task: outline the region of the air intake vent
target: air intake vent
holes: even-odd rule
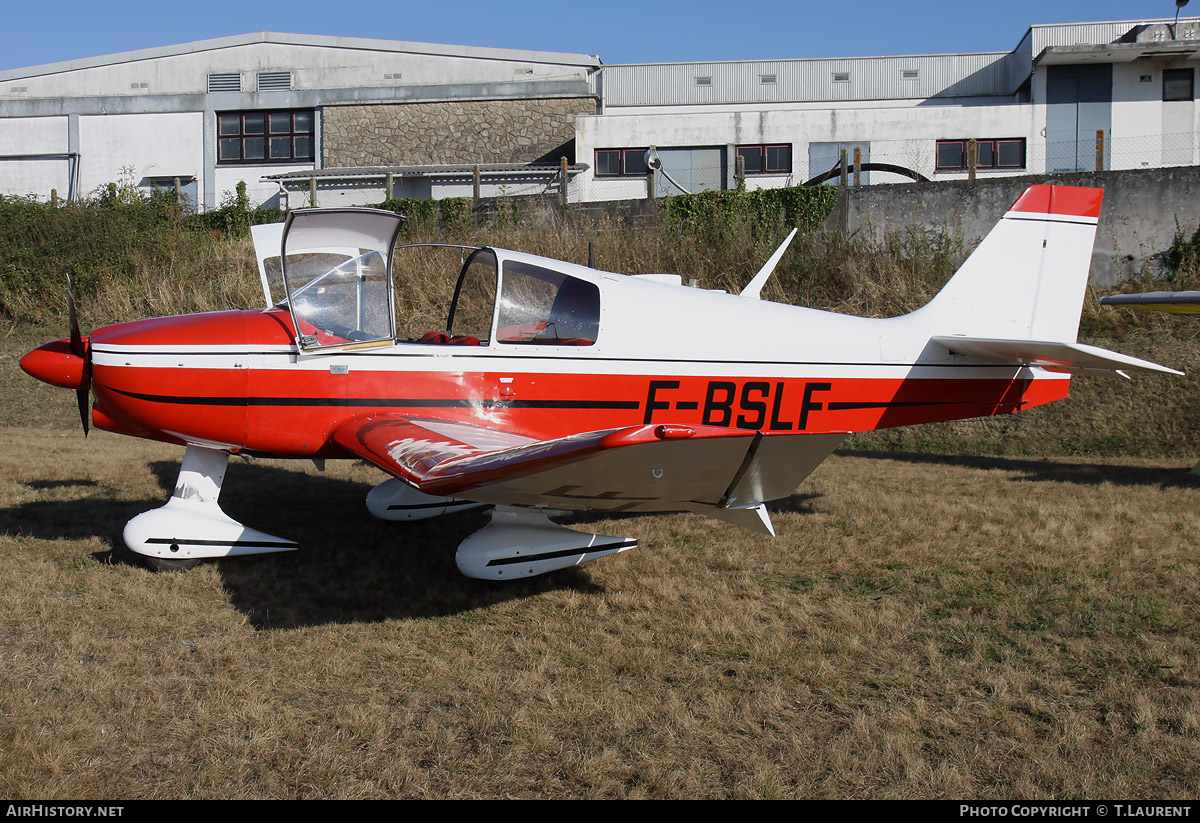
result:
[[[773,85],[777,83],[777,74],[765,74],[760,76],[760,83],[764,85]]]
[[[271,91],[290,90],[292,87],[292,76],[291,72],[262,72],[257,75],[257,91]]]
[[[209,93],[225,92],[241,92],[241,77],[240,73],[230,73],[228,74],[208,74],[208,87],[207,89]]]
[[[834,72],[832,75],[833,82],[850,82],[850,72]]]
[[[694,78],[696,86],[712,86],[712,76],[697,76]]]
[[[913,80],[918,79],[919,73],[918,69],[905,69],[901,72],[903,80]]]

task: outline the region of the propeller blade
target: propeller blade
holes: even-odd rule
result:
[[[76,392],[81,421],[86,439],[89,432],[90,424],[90,395],[88,389],[78,389]]]
[[[70,349],[72,353],[79,357],[83,357],[85,353],[80,330],[78,322],[76,309],[72,291],[70,276],[68,273],[67,278],[67,296],[70,331]]]
[[[70,351],[85,360],[84,370],[85,378],[84,385],[76,390],[77,398],[77,403],[84,432],[86,439],[90,428],[90,364],[86,362],[90,354],[84,344],[78,321],[76,308],[72,290],[70,275],[67,273],[67,296],[70,332]]]

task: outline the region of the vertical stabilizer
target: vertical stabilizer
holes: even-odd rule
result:
[[[1076,340],[1103,193],[1103,189],[1036,184],[1025,191],[931,303],[904,318],[933,334],[1072,342]]]

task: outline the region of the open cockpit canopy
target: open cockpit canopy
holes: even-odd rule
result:
[[[400,337],[396,314],[397,297],[393,269],[396,250],[447,248],[458,251],[458,278],[444,328],[424,332],[407,329],[406,341],[426,344],[491,345],[593,346],[599,336],[600,287],[577,266],[492,248],[428,244],[395,245],[405,218],[391,212],[369,209],[315,209],[293,211],[284,223],[252,228],[267,306],[286,307],[292,315],[301,351],[308,352],[336,347],[390,343]],[[418,266],[403,274],[423,279],[429,272]],[[436,290],[436,284],[409,282],[407,288]]]
[[[302,350],[366,342],[389,342],[395,338],[391,257],[404,217],[388,211],[359,209],[315,209],[290,212],[284,223],[282,243],[282,271],[287,300],[297,332],[298,342]]]

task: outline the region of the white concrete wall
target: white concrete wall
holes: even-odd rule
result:
[[[242,181],[246,183],[248,200],[252,207],[262,205],[277,207],[278,185],[272,182],[261,180],[265,175],[276,174],[303,169],[313,169],[313,163],[301,164],[272,165],[218,166],[215,170],[215,197],[214,208],[234,199],[238,183]],[[340,205],[333,202],[321,205]]]
[[[1113,63],[1112,109],[1110,130],[1106,137],[1109,170],[1120,170],[1155,168],[1165,165],[1193,164],[1200,162],[1200,142],[1193,137],[1200,127],[1200,107],[1195,102],[1163,104],[1162,97],[1162,71],[1168,68],[1196,68],[1196,91],[1200,93],[1200,62],[1179,60],[1171,61],[1142,59],[1129,63]],[[1047,123],[1047,68],[1038,65],[1031,79],[1032,99],[1038,103],[1032,113],[1029,169],[1031,173],[1045,173],[1045,130]],[[1189,159],[1172,158],[1172,153],[1191,145]],[[1151,80],[1141,81],[1142,76],[1149,76]]]
[[[79,118],[80,184],[82,194],[87,195],[110,182],[118,182],[118,177],[127,176],[136,185],[145,177],[191,175],[202,184],[203,172],[203,114],[199,112],[182,113],[136,114],[84,116]]]
[[[1114,66],[1113,79],[1113,106],[1111,126],[1111,169],[1141,168],[1160,165],[1162,144],[1162,68],[1149,61],[1139,61],[1133,64],[1119,64]],[[1147,82],[1140,82],[1142,74],[1152,78]],[[1137,152],[1132,151],[1134,143],[1139,144]]]
[[[933,179],[961,179],[966,173],[935,172],[935,142],[940,139],[1025,137],[1032,140],[1033,105],[1029,104],[980,104],[975,100],[899,107],[891,106],[820,108],[809,106],[770,110],[700,112],[659,111],[654,114],[609,114],[576,117],[576,161],[595,166],[595,149],[650,146],[667,147],[791,143],[793,164],[791,177],[750,175],[747,180],[748,188],[798,184],[827,169],[809,169],[808,143],[823,142],[870,142],[870,161],[891,163],[913,169]],[[596,177],[592,171],[583,174],[573,186],[573,200],[596,201],[631,197],[641,179]],[[885,182],[891,176],[877,175],[872,182]],[[1012,174],[1008,171],[981,174]]]
[[[56,159],[0,159],[0,195],[21,196],[32,195],[43,200],[50,198],[51,189],[57,189],[59,196],[65,199],[68,195],[70,166],[67,158]],[[68,150],[68,118],[63,117],[0,119],[0,154],[65,154]]]
[[[1200,90],[1200,66],[1194,61],[1158,61],[1140,60],[1133,64],[1114,64],[1112,125],[1110,138],[1111,168],[1115,170],[1159,167],[1163,165],[1190,165],[1198,162],[1196,131],[1200,122],[1195,101],[1162,102],[1163,70],[1175,68],[1192,68],[1196,73],[1194,80]],[[1150,81],[1141,81],[1142,76],[1150,76]]]

